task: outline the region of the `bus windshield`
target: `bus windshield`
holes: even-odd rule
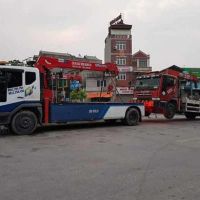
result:
[[[159,84],[160,77],[151,77],[149,78],[145,78],[137,79],[136,83],[136,87],[134,88],[139,89],[154,89],[158,88]]]

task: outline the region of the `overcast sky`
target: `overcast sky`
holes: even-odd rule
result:
[[[38,53],[40,50],[44,50],[62,52],[67,52],[76,55],[94,55],[103,60],[104,60],[104,40],[107,35],[109,22],[121,13],[124,15],[124,22],[133,25],[132,31],[133,39],[133,53],[139,50],[139,49],[151,55],[151,65],[154,70],[170,66],[174,64],[181,66],[200,67],[200,0],[102,0],[59,0],[55,1],[45,0],[0,0],[0,60],[23,59]]]

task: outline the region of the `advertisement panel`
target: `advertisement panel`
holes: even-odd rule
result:
[[[117,87],[117,90],[118,94],[125,94],[132,95],[133,93],[133,88],[125,87]]]
[[[132,72],[133,71],[133,67],[131,66],[122,66],[124,67],[118,66],[119,73],[120,72]]]

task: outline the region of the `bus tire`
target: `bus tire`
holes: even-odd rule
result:
[[[168,103],[166,107],[166,109],[164,113],[164,117],[167,119],[172,119],[174,116],[176,112],[176,108],[174,104],[172,103]]]
[[[14,133],[20,135],[29,135],[33,133],[37,127],[37,118],[35,114],[33,112],[29,111],[21,111],[17,113],[16,113],[12,119],[11,124],[11,128]]]
[[[138,124],[139,123],[140,115],[137,109],[133,108],[129,109],[126,113],[125,120],[124,118],[124,123],[129,126],[134,126]]]

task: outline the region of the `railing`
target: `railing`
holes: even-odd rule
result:
[[[136,70],[134,71],[140,72],[144,72],[148,71],[148,72],[152,71],[152,67],[138,67],[134,69]]]

